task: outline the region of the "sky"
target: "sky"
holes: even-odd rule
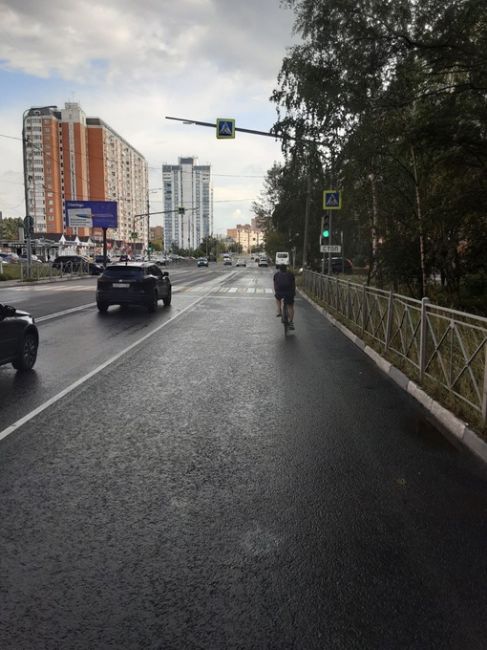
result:
[[[293,14],[276,0],[106,0],[102,3],[92,0],[66,2],[62,0],[0,0],[0,209],[5,217],[25,216],[21,136],[23,111],[32,106],[56,105],[63,108],[65,102],[79,102],[87,117],[99,117],[112,127],[144,156],[148,162],[151,211],[161,210],[161,164],[176,164],[179,156],[196,156],[199,164],[211,164],[214,190],[214,233],[224,234],[238,223],[250,223],[251,203],[259,197],[267,170],[282,159],[280,143],[272,138],[237,133],[235,140],[217,140],[213,129],[165,120],[166,115],[214,123],[218,117],[235,118],[237,127],[268,131],[277,119],[275,106],[268,100],[276,84],[283,57],[296,38],[292,36]],[[151,225],[162,224],[163,216],[152,216]]]

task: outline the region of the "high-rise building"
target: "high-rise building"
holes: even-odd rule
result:
[[[65,103],[65,109],[49,108],[31,109],[25,117],[26,177],[29,214],[34,217],[34,228],[36,232],[73,234],[65,223],[65,200],[117,201],[118,221],[118,230],[109,230],[109,237],[126,242],[148,242],[148,229],[147,218],[137,216],[147,212],[148,178],[147,163],[141,154],[99,118],[87,118],[78,103]],[[88,229],[78,228],[75,234],[86,235],[98,234]]]
[[[247,224],[243,225],[239,224],[234,229],[227,229],[227,236],[242,247],[242,252],[248,253],[252,252],[252,249],[261,249],[265,244],[265,233],[260,229],[255,227],[255,222],[251,225]]]
[[[196,249],[203,239],[211,234],[213,230],[213,202],[211,184],[211,165],[195,165],[195,157],[180,157],[178,165],[163,164],[162,168],[164,225],[164,232],[165,250],[169,251],[174,246],[184,249]]]

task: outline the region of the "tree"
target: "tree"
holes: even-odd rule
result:
[[[23,227],[23,222],[21,218],[7,218],[0,221],[0,239],[11,241],[17,241],[19,238],[19,227]]]

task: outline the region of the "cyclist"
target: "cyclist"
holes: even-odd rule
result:
[[[283,264],[278,266],[278,270],[273,277],[277,311],[276,317],[281,317],[281,302],[283,299],[288,308],[288,314],[289,328],[294,329],[293,319],[294,315],[295,278],[291,272],[287,270],[287,265]]]

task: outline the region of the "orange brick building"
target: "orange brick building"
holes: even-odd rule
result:
[[[72,229],[65,226],[65,200],[118,201],[118,228],[108,231],[109,237],[129,243],[148,242],[147,219],[135,216],[145,213],[148,188],[148,166],[142,155],[99,118],[87,118],[78,103],[66,103],[64,109],[51,108],[31,109],[25,119],[26,174],[29,213],[34,219],[34,230],[38,232],[75,234],[81,236],[95,236],[102,233],[85,228]]]

